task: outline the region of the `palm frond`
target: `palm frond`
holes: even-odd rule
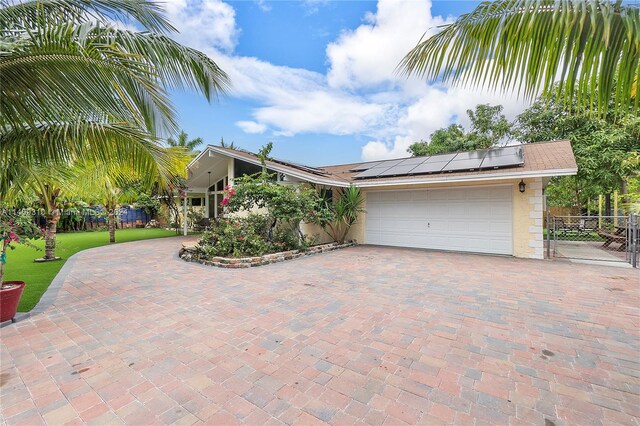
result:
[[[12,176],[17,174],[16,170],[33,165],[71,164],[80,160],[102,163],[125,164],[137,173],[152,175],[157,174],[170,164],[167,151],[152,136],[136,127],[130,127],[104,122],[90,121],[42,123],[33,128],[25,126],[4,132],[0,136],[0,163],[5,165],[0,171],[0,197],[12,184]]]
[[[473,12],[463,15],[452,24],[443,27],[439,33],[420,42],[404,58],[397,68],[404,75],[414,75],[432,80],[438,79],[460,85],[475,87],[486,86],[492,89],[504,91],[516,89],[530,100],[543,91],[550,91],[557,82],[557,97],[569,102],[575,92],[579,105],[594,105],[601,114],[606,114],[611,94],[615,97],[616,112],[638,111],[640,97],[635,96],[635,85],[640,77],[640,8],[599,0],[498,0],[493,2],[483,2]]]
[[[0,88],[0,125],[19,127],[21,123],[27,123],[33,127],[37,121],[51,121],[61,115],[65,117],[72,115],[88,116],[96,111],[107,111],[118,120],[144,126],[155,133],[172,132],[176,129],[175,113],[167,97],[167,91],[174,88],[194,88],[202,92],[208,99],[224,91],[228,85],[228,77],[212,60],[174,42],[168,38],[146,33],[135,33],[93,24],[49,24],[30,31],[12,32],[15,42],[12,49],[0,56],[0,72],[3,76],[3,84]]]
[[[59,22],[86,22],[95,21],[108,22],[113,20],[126,23],[138,23],[147,30],[159,32],[174,32],[175,28],[170,24],[160,3],[149,0],[33,0],[29,1],[7,0],[0,0],[0,28],[31,27],[44,16],[50,21],[55,19]]]
[[[127,31],[114,31],[113,42],[120,46],[126,51],[133,55],[137,55],[153,67],[163,85],[167,89],[189,89],[198,91],[209,100],[215,99],[220,95],[225,94],[230,86],[230,80],[228,76],[215,62],[202,52],[182,45],[166,36],[150,33],[138,33]]]

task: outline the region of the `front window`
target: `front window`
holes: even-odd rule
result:
[[[234,178],[241,177],[247,175],[254,175],[258,174],[262,172],[262,166],[236,159],[234,159]],[[270,176],[270,180],[276,181],[278,176],[277,172],[276,172],[267,168],[267,172]]]

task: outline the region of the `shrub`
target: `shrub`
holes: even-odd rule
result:
[[[358,188],[352,185],[342,191],[338,199],[334,203],[320,202],[316,210],[309,218],[311,222],[320,225],[327,234],[335,241],[343,244],[351,227],[357,222],[359,214],[364,211],[362,194]]]
[[[273,245],[267,242],[266,237],[268,226],[268,217],[264,215],[255,214],[251,214],[243,218],[220,219],[212,223],[211,227],[204,231],[198,245],[198,251],[203,257],[208,258],[214,256],[230,256],[234,257],[253,256],[259,256],[268,253],[272,251]]]
[[[14,211],[0,206],[0,286],[2,285],[3,279],[4,266],[6,262],[7,253],[7,249],[15,249],[16,244],[20,244],[32,247],[38,249],[30,241],[40,239],[45,236],[45,231],[34,223],[32,212],[28,210]]]
[[[270,220],[266,238],[269,243],[274,243],[274,231],[279,227],[288,227],[297,234],[298,245],[306,238],[299,229],[300,221],[309,220],[319,202],[318,192],[313,188],[307,185],[301,185],[293,186],[280,184],[271,180],[265,172],[256,176],[245,176],[235,179],[235,187],[225,187],[225,196],[221,203],[224,213],[230,215],[240,212],[248,212],[255,208],[265,209]]]

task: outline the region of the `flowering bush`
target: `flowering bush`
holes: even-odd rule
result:
[[[273,233],[273,241],[268,240],[270,221],[269,215],[251,214],[242,218],[221,219],[212,223],[211,227],[204,231],[198,244],[198,254],[205,259],[217,256],[241,257],[246,256],[259,256],[269,253],[291,250],[305,247],[299,242],[296,230],[286,227],[278,227]]]
[[[33,216],[27,211],[12,211],[0,207],[0,237],[1,241],[0,262],[0,283],[2,283],[4,268],[6,261],[6,257],[7,249],[15,249],[15,244],[23,244],[37,249],[38,248],[29,241],[45,237],[45,231],[36,225],[33,220]]]
[[[214,256],[231,256],[235,257],[250,256],[258,256],[267,253],[271,250],[271,246],[266,242],[267,224],[267,218],[261,215],[251,214],[244,218],[222,219],[216,221],[212,223],[211,227],[204,231],[198,245],[198,251],[202,256],[206,258]]]

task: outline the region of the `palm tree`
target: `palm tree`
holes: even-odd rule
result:
[[[226,143],[223,138],[221,138],[220,145],[220,147],[236,150],[240,149],[235,144],[233,140],[231,143]]]
[[[203,143],[203,139],[199,137],[188,141],[188,135],[184,130],[179,133],[177,140],[171,137],[167,139],[168,146],[175,148],[177,147],[185,149],[188,152],[194,152],[195,148]]]
[[[95,162],[82,162],[73,166],[71,174],[72,178],[67,180],[66,185],[67,191],[75,196],[92,203],[102,204],[106,212],[110,243],[115,243],[115,237],[118,217],[117,210],[121,203],[132,202],[136,199],[139,191],[131,191],[131,183],[135,182],[139,184],[138,189],[146,190],[150,193],[154,190],[166,191],[178,177],[182,175],[191,158],[184,150],[178,147],[178,149],[168,149],[169,167],[165,169],[150,173],[139,174],[132,170],[128,164],[101,163]]]
[[[45,220],[45,254],[41,260],[47,261],[59,259],[55,254],[57,225],[60,219],[61,214],[59,201],[64,192],[63,188],[74,179],[70,168],[63,164],[57,164],[44,167],[34,165],[21,167],[17,174],[13,175],[12,184],[5,194],[5,202],[13,203],[23,195],[36,195]]]
[[[35,165],[41,168],[54,164],[82,161],[111,162],[129,165],[142,173],[149,167],[161,167],[168,161],[160,135],[177,131],[176,115],[166,93],[175,88],[188,88],[197,90],[210,100],[224,92],[229,83],[227,75],[210,59],[202,53],[179,44],[167,36],[173,29],[156,3],[146,0],[39,0],[13,3],[7,0],[0,0],[0,72],[4,81],[0,88],[0,155],[0,196],[8,190],[14,177],[26,166]],[[113,19],[132,20],[146,31],[140,32],[117,29],[110,23]]]
[[[439,33],[420,42],[404,58],[398,67],[402,73],[432,79],[438,78],[462,85],[478,86],[487,85],[491,88],[505,90],[517,88],[530,100],[541,91],[547,92],[555,88],[556,97],[569,104],[574,97],[580,106],[594,105],[602,116],[608,111],[611,94],[615,100],[613,107],[616,113],[638,112],[640,99],[636,87],[640,74],[640,9],[636,6],[622,4],[622,0],[613,2],[602,0],[499,0],[491,2],[483,2],[472,12],[461,16],[452,24],[444,26]]]

